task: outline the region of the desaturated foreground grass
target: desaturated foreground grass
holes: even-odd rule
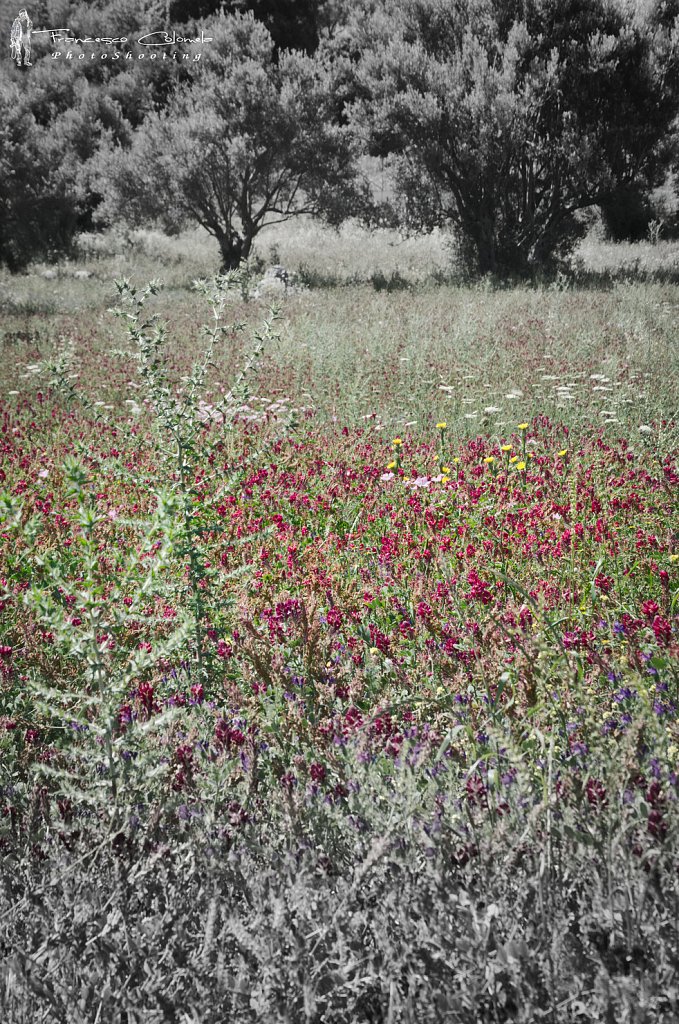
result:
[[[0,788],[3,876],[0,916],[0,1001],[7,1021],[673,1021],[678,1012],[677,618],[677,288],[666,284],[618,284],[609,289],[438,287],[425,274],[415,288],[377,291],[374,283],[284,294],[278,319],[266,325],[267,303],[231,291],[221,319],[179,280],[179,265],[159,267],[171,286],[140,305],[128,294],[127,321],[106,311],[122,299],[109,279],[54,280],[52,305],[20,300],[21,281],[3,319],[0,575]],[[166,340],[146,318],[153,311],[168,323]]]

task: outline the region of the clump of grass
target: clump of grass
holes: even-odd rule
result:
[[[663,844],[629,842],[646,831],[641,801],[595,801],[579,811],[562,804],[553,788],[538,805],[514,800],[491,822],[443,775],[425,782],[406,770],[390,778],[365,765],[356,769],[351,793],[337,799],[263,803],[248,816],[237,803],[219,828],[184,809],[173,832],[133,816],[125,830],[84,847],[77,836],[84,819],[58,813],[38,859],[24,846],[4,847],[0,896],[1,1003],[7,1024],[33,1019],[59,1020],[162,1021],[193,1012],[204,1021],[395,1021],[551,1021],[570,1024],[616,1016],[634,1023],[650,1019],[671,1024],[679,1008],[675,966],[679,954],[676,807]],[[36,817],[43,813],[36,793]]]

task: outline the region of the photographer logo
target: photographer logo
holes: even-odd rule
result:
[[[28,67],[32,66],[30,58],[31,52],[32,23],[26,9],[22,8],[12,24],[10,42],[11,58],[15,60],[18,67]]]
[[[13,22],[10,37],[11,60],[20,68],[32,66],[31,55],[32,35],[47,35],[53,48],[51,55],[53,60],[63,59],[71,62],[87,60],[107,61],[128,60],[182,60],[199,61],[202,55],[201,45],[212,42],[213,38],[201,31],[199,36],[182,35],[173,30],[147,32],[133,41],[127,36],[76,36],[67,28],[34,29],[26,8],[22,8]],[[136,44],[135,50],[131,49],[129,44]],[[91,52],[87,53],[85,48],[90,48]]]

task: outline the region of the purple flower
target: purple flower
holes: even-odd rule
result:
[[[637,691],[629,687],[622,687],[614,696],[614,700],[618,703],[622,703],[624,700],[636,698],[637,696]]]

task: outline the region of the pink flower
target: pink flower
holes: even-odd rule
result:
[[[598,590],[605,594],[609,594],[613,586],[614,581],[613,581],[612,577],[600,573],[595,578],[594,583]]]
[[[672,637],[672,631],[670,622],[666,619],[656,615],[652,623],[652,628],[657,642],[662,645],[669,645]]]

